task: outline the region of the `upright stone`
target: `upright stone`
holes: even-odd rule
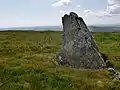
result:
[[[93,69],[101,69],[105,67],[106,66],[103,59],[100,54],[99,51],[98,47],[91,33],[88,29],[86,25],[81,17],[77,17],[79,16],[73,12],[71,12],[70,15],[65,14],[63,18],[62,16],[63,30],[63,39],[61,51],[56,55],[59,59],[61,63],[66,63],[76,68],[80,68]]]

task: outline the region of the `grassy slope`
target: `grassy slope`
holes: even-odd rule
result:
[[[72,68],[68,66],[62,66],[55,64],[55,54],[60,50],[61,46],[62,36],[62,32],[35,32],[31,31],[27,32],[21,32],[23,31],[15,32],[10,31],[8,32],[0,32],[0,90],[119,90],[120,86],[120,82],[118,81],[112,81],[112,77],[109,72],[106,71],[108,70],[95,70],[97,71],[79,69],[79,70]],[[109,61],[114,65],[115,69],[119,71],[120,69],[120,33],[94,33],[94,36],[99,46],[101,52],[106,53],[109,57]]]

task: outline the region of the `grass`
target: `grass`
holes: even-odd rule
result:
[[[1,31],[0,34],[0,90],[119,90],[120,88],[120,81],[112,81],[113,76],[112,78],[111,74],[105,69],[103,70],[92,70],[78,69],[72,68],[69,66],[62,66],[57,64],[55,58],[56,53],[60,50],[62,42],[62,32],[56,32],[48,31],[44,32],[36,31]],[[120,71],[120,33],[110,33],[106,32],[108,33],[93,33],[95,39],[98,45],[101,52],[107,54],[108,56],[108,61],[113,65],[116,70],[116,71]]]

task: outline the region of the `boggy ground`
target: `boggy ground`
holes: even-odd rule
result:
[[[55,57],[56,53],[60,50],[61,46],[62,36],[62,32],[42,31],[1,31],[0,34],[0,90],[120,90],[120,81],[112,81],[113,78],[111,73],[108,72],[107,69],[101,70],[91,70],[79,69],[79,70],[66,65],[66,66],[57,65]],[[111,33],[93,33],[94,37],[96,41],[99,46],[101,52],[106,54],[108,57],[107,63],[108,62],[117,70],[115,71],[120,71],[120,33],[113,33],[109,32]]]

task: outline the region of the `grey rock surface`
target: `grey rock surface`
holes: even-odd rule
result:
[[[91,32],[88,30],[87,26],[84,21],[81,17],[77,17],[79,16],[73,12],[72,11],[69,15],[65,14],[63,18],[62,16],[63,30],[63,39],[61,51],[56,55],[57,57],[58,59],[59,57],[60,62],[68,64],[72,66],[73,67],[78,68],[95,69],[101,69],[107,66],[105,64],[103,59],[104,58],[102,58],[97,45],[93,37]]]
[[[120,72],[116,72],[114,76],[114,80],[120,80]]]

